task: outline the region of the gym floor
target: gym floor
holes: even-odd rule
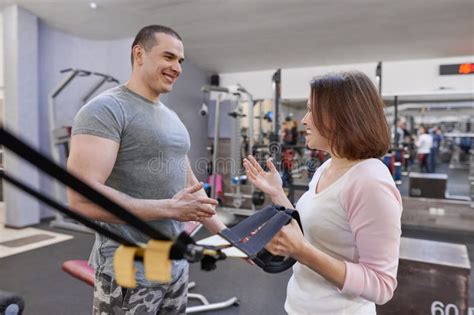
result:
[[[78,232],[53,230],[62,233],[67,233],[75,237],[71,240],[10,256],[0,259],[0,287],[5,290],[19,293],[26,300],[25,314],[90,314],[93,288],[73,278],[61,270],[61,266],[64,261],[75,259],[87,259],[93,242],[93,235]],[[199,264],[191,265],[190,280],[196,282],[196,287],[190,291],[203,294],[212,302],[219,302],[234,296],[238,298],[241,302],[239,306],[233,306],[224,310],[209,312],[209,314],[277,314],[285,314],[283,308],[286,291],[286,284],[292,271],[274,275],[267,274],[257,268],[239,259],[229,259],[217,263],[217,269],[211,272],[201,271]],[[474,235],[444,233],[403,229],[403,236],[424,239],[465,244],[468,250],[471,266],[474,266]],[[448,170],[449,174],[448,187],[449,194],[460,195],[466,195],[466,173],[461,170]],[[474,290],[471,289],[469,305],[474,308]],[[207,236],[205,230],[201,230],[195,238],[199,239]],[[51,230],[46,222],[34,227]],[[470,289],[474,287],[474,276],[470,277]],[[402,184],[400,188],[404,196],[407,190]]]
[[[25,314],[68,314],[91,314],[92,288],[73,278],[61,270],[62,262],[73,259],[82,259],[87,258],[93,241],[93,235],[77,232],[67,232],[75,237],[72,240],[0,259],[0,276],[2,289],[19,293],[25,299],[26,305]],[[286,291],[286,284],[291,274],[290,271],[274,275],[267,274],[239,259],[229,259],[217,263],[217,269],[211,272],[201,271],[199,264],[191,265],[191,280],[196,282],[196,287],[190,291],[203,294],[212,302],[219,302],[235,296],[241,301],[239,306],[208,313],[218,315],[243,314],[285,314],[283,307]],[[474,236],[444,234],[403,230],[403,236],[465,244],[468,248],[471,265],[474,266]],[[470,290],[470,307],[474,306],[474,290]],[[49,230],[47,223],[36,227]],[[471,275],[470,287],[474,288],[474,277]],[[205,237],[205,231],[198,233],[197,238]]]

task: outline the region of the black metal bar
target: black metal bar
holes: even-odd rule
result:
[[[414,98],[407,98],[400,96],[399,102],[404,103],[430,104],[437,103],[444,103],[442,104],[449,103],[451,104],[473,102],[474,98],[473,96],[468,96],[458,99],[447,98],[445,99],[436,99],[432,98],[428,99],[416,99],[415,97],[417,96],[410,96]],[[387,106],[392,105],[392,103],[389,99],[385,99],[385,103]]]
[[[273,122],[274,126],[273,130],[274,134],[272,135],[272,139],[270,139],[270,142],[275,142],[279,143],[279,128],[280,130],[279,121],[279,110],[281,99],[281,69],[278,69],[273,75],[272,79],[273,83],[274,91],[274,101],[275,107],[274,105]]]
[[[376,77],[378,80],[378,87],[380,96],[382,96],[382,61],[378,62],[376,69]]]
[[[119,81],[113,77],[106,74],[101,73],[97,72],[92,73],[97,76],[102,77],[102,79],[96,83],[96,85],[91,89],[89,91],[83,98],[82,101],[82,103],[86,103],[102,85],[108,82],[113,82],[119,84]]]
[[[171,238],[154,228],[107,197],[97,191],[53,162],[10,133],[2,127],[0,127],[0,144],[15,153],[47,174],[53,177],[65,185],[73,189],[82,195],[95,203],[125,222],[132,226],[139,231],[152,238],[158,240],[170,240]]]
[[[137,246],[136,244],[119,235],[114,233],[107,229],[94,222],[88,218],[80,214],[75,211],[68,208],[47,197],[35,190],[33,188],[9,175],[0,169],[0,178],[2,178],[6,181],[32,196],[36,198],[47,205],[68,216],[88,227],[101,234],[121,244],[128,246]]]
[[[82,102],[82,103],[86,103],[89,99],[103,84],[107,82],[108,78],[107,77],[103,77],[86,95],[86,96],[83,97]]]
[[[73,72],[73,73],[69,75],[61,85],[51,96],[53,98],[54,98],[61,93],[64,89],[78,74],[78,72]]]
[[[395,96],[394,99],[394,147],[397,148],[398,148],[398,144],[400,139],[398,139],[399,137],[397,131],[398,110],[398,96]]]

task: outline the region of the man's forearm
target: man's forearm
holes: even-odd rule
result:
[[[100,183],[89,183],[92,187],[98,191],[123,207],[143,220],[148,221],[172,218],[172,211],[170,211],[172,204],[172,199],[152,200],[140,199],[134,198],[105,185]],[[74,191],[68,189],[68,200],[71,208],[88,217],[94,220],[112,223],[123,223],[123,221],[117,218],[112,214],[106,211],[102,208]]]

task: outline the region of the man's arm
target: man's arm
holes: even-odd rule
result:
[[[226,228],[226,227],[220,220],[217,216],[218,215],[213,215],[212,217],[202,220],[202,224],[212,233],[215,234]],[[199,182],[196,177],[191,167],[191,165],[188,156],[187,159],[187,187],[192,186],[198,184]],[[203,197],[207,197],[207,195],[204,189],[201,189],[195,193],[198,194]],[[215,207],[213,206],[209,206],[209,208],[215,209]]]
[[[67,165],[69,171],[91,186],[145,221],[173,218],[180,221],[199,220],[212,216],[215,212],[208,204],[217,204],[214,200],[195,195],[195,190],[201,189],[198,185],[181,191],[172,199],[150,200],[133,198],[110,187],[106,186],[105,182],[110,175],[116,160],[119,147],[117,142],[97,136],[80,134],[72,137],[71,142],[71,149]],[[69,205],[78,212],[95,220],[113,223],[123,223],[122,221],[76,192],[68,188],[67,192]]]

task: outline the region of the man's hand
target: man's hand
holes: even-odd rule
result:
[[[197,221],[201,222],[206,219],[211,218],[216,213],[212,206],[218,205],[217,200],[206,197],[200,196],[197,192],[202,189],[203,185],[201,182],[192,186],[186,188],[177,193],[172,199],[173,203],[171,216],[178,221]]]

